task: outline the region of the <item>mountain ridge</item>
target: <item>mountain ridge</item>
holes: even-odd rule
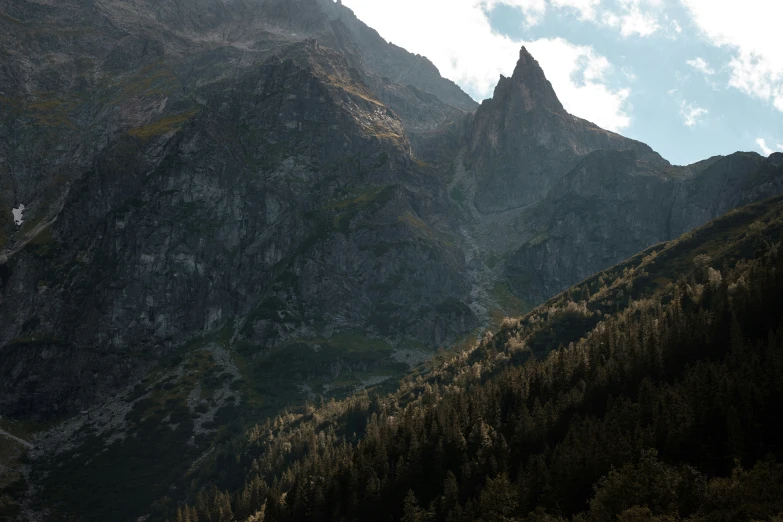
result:
[[[238,465],[229,450],[249,426],[319,400],[337,399],[370,387],[394,389],[397,381],[448,346],[473,343],[507,316],[518,316],[597,272],[740,206],[783,192],[783,161],[741,153],[684,167],[672,166],[647,146],[566,113],[536,61],[523,49],[513,77],[500,81],[495,96],[478,106],[425,59],[388,43],[345,8],[327,0],[202,1],[198,3],[92,0],[53,4],[0,1],[0,108],[0,258],[0,414],[40,428],[41,448],[27,466],[33,487],[44,487],[38,508],[63,506],[69,497],[85,499],[65,510],[89,510],[103,496],[126,490],[121,509],[142,516],[153,502],[181,497],[194,473],[215,465],[224,479]],[[23,224],[17,228],[8,209],[24,204]],[[127,475],[111,474],[119,462],[129,465]],[[84,465],[84,455],[99,455],[93,468]]]
[[[399,70],[401,51],[387,44],[342,6],[316,0],[208,3],[179,11],[171,4],[129,6],[106,0],[68,6],[5,5],[11,30],[26,32],[42,12],[51,25],[101,12],[93,31],[76,32],[66,44],[72,52],[96,54],[110,35],[122,36],[101,61],[117,77],[108,85],[50,65],[51,56],[43,53],[38,68],[64,87],[62,99],[37,101],[17,108],[25,118],[6,121],[6,132],[22,122],[17,139],[30,138],[21,150],[40,150],[35,168],[23,167],[22,155],[7,154],[13,200],[8,206],[27,201],[23,229],[4,223],[5,240],[26,247],[5,249],[3,305],[13,311],[0,327],[5,345],[32,337],[92,348],[167,350],[182,339],[240,322],[235,336],[262,349],[321,335],[331,323],[342,329],[358,328],[393,342],[449,343],[506,310],[510,291],[516,309],[543,300],[582,277],[640,249],[702,223],[733,207],[780,191],[779,171],[749,159],[720,158],[699,173],[673,167],[647,147],[566,113],[536,60],[523,48],[513,77],[500,81],[495,96],[468,115],[413,87],[403,87],[362,68],[381,52],[396,58],[374,64],[374,70]],[[198,311],[184,314],[166,275],[184,270],[202,296]],[[87,327],[70,328],[74,287],[97,302],[116,301],[113,315],[96,306]],[[145,252],[153,244],[133,235],[138,227],[169,227],[178,219],[191,229],[172,250],[169,239],[157,238],[159,253]],[[319,284],[329,263],[363,265],[357,276],[341,269],[342,283]],[[611,199],[621,199],[634,211],[624,221],[604,207]],[[210,231],[210,263],[188,233]],[[238,271],[216,283],[208,273],[231,259]],[[259,207],[235,201],[233,183],[245,194],[258,193]],[[81,272],[98,261],[104,283],[97,285]],[[50,176],[63,159],[59,150],[76,150],[67,167]],[[100,94],[86,99],[65,85],[81,85]],[[92,226],[99,239],[90,244],[76,237]],[[372,251],[388,253],[379,269],[368,254]],[[143,189],[140,179],[156,180],[158,193]],[[235,222],[255,229],[248,236],[231,229]],[[138,277],[158,282],[129,291]],[[437,157],[428,156],[427,143],[435,135],[436,145]],[[705,191],[701,175],[722,183]],[[104,144],[94,155],[86,149],[90,142]],[[333,51],[313,37],[338,43]],[[28,73],[28,88],[43,85]],[[248,263],[264,267],[262,276],[249,269]],[[743,194],[721,189],[739,183]],[[269,302],[283,307],[270,317]],[[347,40],[350,34],[365,34],[365,40]],[[350,261],[338,250],[350,246]],[[267,105],[276,99],[285,112]],[[252,5],[261,10],[245,17]],[[422,273],[407,277],[414,266]],[[253,49],[245,47],[255,33]]]

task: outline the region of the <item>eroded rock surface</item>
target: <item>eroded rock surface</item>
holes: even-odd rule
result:
[[[534,58],[523,48],[512,78],[501,78],[493,97],[479,106],[426,60],[387,42],[348,9],[329,0],[142,1],[94,0],[43,2],[0,0],[0,210],[0,411],[49,419],[92,405],[144,375],[160,357],[192,340],[224,331],[229,343],[262,353],[303,343],[313,349],[338,334],[354,332],[404,350],[448,345],[499,315],[517,313],[656,242],[671,239],[733,208],[781,192],[781,157],[737,154],[684,167],[673,166],[648,147],[567,113]],[[21,225],[10,211],[25,206]]]

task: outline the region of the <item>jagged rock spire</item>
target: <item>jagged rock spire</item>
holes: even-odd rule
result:
[[[518,63],[511,78],[501,77],[493,96],[494,100],[503,100],[507,104],[519,107],[526,111],[541,108],[558,111],[564,110],[551,84],[547,79],[542,68],[525,47],[521,47]]]

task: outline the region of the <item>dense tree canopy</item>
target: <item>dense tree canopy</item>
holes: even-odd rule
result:
[[[280,521],[539,521],[567,519],[598,522],[770,520],[783,514],[783,442],[778,425],[783,394],[783,260],[779,211],[744,227],[739,239],[731,244],[711,243],[706,254],[704,234],[641,255],[634,266],[617,267],[580,285],[519,320],[508,320],[499,332],[403,384],[397,392],[385,397],[362,395],[277,418],[251,430],[242,444],[235,447],[232,467],[245,483],[233,492],[207,490],[177,512],[177,522]],[[686,259],[688,268],[677,267],[678,279],[660,272]],[[713,225],[712,237],[721,237],[729,221]]]

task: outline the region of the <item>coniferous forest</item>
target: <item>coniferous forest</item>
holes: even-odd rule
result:
[[[519,319],[507,319],[501,329],[471,349],[451,354],[388,396],[365,394],[342,401],[310,406],[305,412],[287,414],[249,430],[242,443],[223,448],[214,468],[215,483],[177,510],[176,522],[281,521],[555,521],[746,521],[779,520],[783,511],[783,440],[779,424],[783,391],[783,199],[777,198],[730,214],[674,242],[653,247],[626,262],[593,277]]]

